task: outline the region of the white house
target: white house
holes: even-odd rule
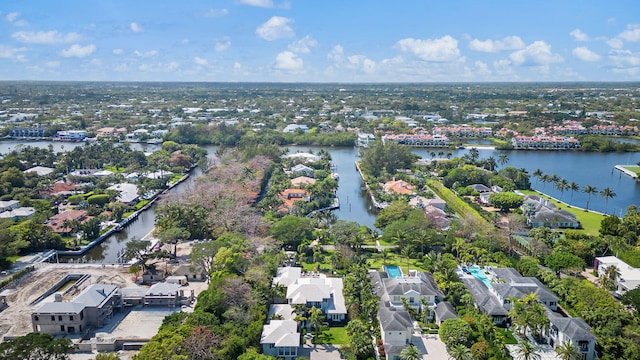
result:
[[[640,286],[640,269],[631,266],[614,256],[607,256],[603,257],[597,257],[595,260],[595,268],[597,269],[599,276],[604,276],[607,269],[611,266],[615,266],[618,274],[615,280],[616,292],[619,294],[623,294],[628,291]]]
[[[596,346],[596,338],[590,331],[590,327],[583,319],[577,318],[570,318],[564,317],[554,312],[548,310],[547,314],[550,321],[550,325],[546,337],[548,343],[555,348],[555,346],[560,345],[565,342],[569,342],[576,346],[581,354],[581,360],[594,360],[596,357],[595,344]]]
[[[382,306],[379,310],[378,314],[380,322],[381,332],[381,336],[385,350],[387,360],[398,360],[401,351],[410,343],[413,330],[413,325],[409,313],[405,310],[395,310],[395,309]]]
[[[300,345],[300,334],[297,330],[297,322],[293,320],[271,320],[268,324],[264,325],[260,341],[263,347],[263,354],[280,358],[287,360],[291,360],[296,358],[298,353],[297,352]]]
[[[114,190],[120,193],[117,197],[117,200],[123,203],[127,204],[131,204],[135,203],[138,199],[138,186],[134,184],[128,183],[122,183],[114,185],[107,188],[107,190]]]

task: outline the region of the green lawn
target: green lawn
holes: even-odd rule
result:
[[[14,263],[23,256],[17,255],[13,256],[11,256],[7,257],[7,260],[12,263]]]
[[[339,345],[348,344],[349,338],[343,325],[337,327],[332,327],[326,328],[319,334],[318,338],[314,343],[321,344],[330,344]]]
[[[521,192],[528,195],[534,195],[541,196],[546,199],[550,200],[558,209],[566,210],[575,215],[582,225],[583,229],[587,234],[592,235],[598,235],[599,230],[601,221],[605,218],[605,216],[594,212],[582,210],[560,202],[547,196],[532,190],[518,190]]]
[[[623,165],[625,166],[621,166],[621,167],[630,171],[634,172],[640,176],[640,166],[630,165]]]

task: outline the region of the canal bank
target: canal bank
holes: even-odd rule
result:
[[[195,163],[178,181],[168,186],[165,190],[156,192],[152,197],[147,204],[126,218],[122,220],[115,226],[110,229],[106,232],[95,239],[87,245],[83,246],[80,250],[58,250],[57,252],[58,256],[83,256],[88,251],[100,244],[111,236],[125,229],[142,214],[152,208],[155,203],[160,199],[163,194],[167,194],[171,190],[185,181],[189,178],[191,173],[197,166]]]

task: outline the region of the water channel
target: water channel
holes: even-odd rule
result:
[[[616,197],[609,199],[607,205],[604,199],[595,194],[591,196],[589,208],[593,210],[622,216],[629,205],[640,205],[640,183],[612,168],[619,164],[636,164],[640,159],[640,153],[599,153],[536,151],[503,151],[510,158],[506,165],[525,169],[531,174],[537,169],[548,175],[556,174],[570,183],[575,181],[581,188],[588,184],[601,189],[609,187],[616,193]],[[357,222],[373,228],[376,212],[353,163],[358,157],[359,148],[337,148],[290,146],[288,151],[293,152],[310,150],[316,153],[323,148],[330,153],[340,177],[337,193],[341,206],[335,213],[338,219]],[[111,237],[87,253],[83,260],[105,263],[116,262],[118,251],[124,248],[127,241],[133,238],[141,238],[154,228],[155,214],[152,208],[121,232]],[[544,184],[531,177],[532,187],[578,207],[585,207],[588,195],[578,191],[572,194],[569,190],[561,193],[550,183]],[[56,151],[68,151],[82,144],[39,141],[22,144],[25,146],[34,146],[46,148],[52,143]],[[197,168],[189,179],[171,191],[178,193],[188,190],[201,173]],[[16,141],[0,141],[0,154],[5,154],[23,143]],[[502,151],[478,147],[480,159],[492,156],[497,160]],[[132,144],[132,148],[148,152],[159,149],[160,145]],[[414,149],[413,152],[427,159],[431,157],[432,149]],[[469,149],[451,150],[453,157],[463,156]],[[215,153],[216,146],[206,146],[209,156]]]

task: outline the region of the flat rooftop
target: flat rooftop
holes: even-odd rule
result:
[[[169,309],[165,308],[143,307],[135,307],[130,312],[126,313],[122,319],[115,325],[112,323],[106,326],[96,330],[96,337],[101,338],[130,338],[149,339],[156,335],[165,317],[182,309],[179,307]],[[115,315],[119,318],[119,313]],[[113,319],[116,321],[119,319]]]

